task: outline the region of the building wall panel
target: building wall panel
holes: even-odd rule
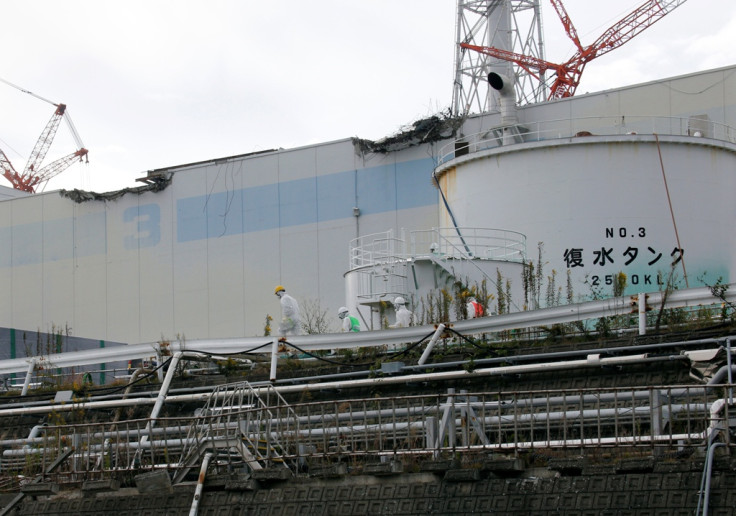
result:
[[[0,293],[9,293],[13,292],[13,278],[12,255],[13,251],[12,242],[12,203],[8,202],[0,202]],[[11,316],[13,309],[13,298],[9,295],[0,295],[0,314],[6,314],[3,319],[11,324]]]
[[[39,329],[43,331],[50,320],[44,320],[42,311],[43,303],[42,251],[43,217],[41,199],[34,197],[28,197],[11,201],[5,201],[12,203],[11,221],[12,225],[9,234],[11,253],[12,280],[11,289],[8,293],[10,298],[10,308],[9,312],[11,323],[8,327],[17,327],[35,331]]]
[[[357,236],[388,231],[421,230],[450,225],[431,179],[436,156],[449,140],[386,153],[361,152],[351,139],[169,168],[173,182],[161,192],[123,195],[113,200],[76,203],[53,192],[0,201],[0,326],[32,331],[68,324],[78,336],[125,342],[155,341],[180,335],[190,339],[262,335],[267,313],[278,319],[280,308],[272,288],[280,282],[301,301],[317,300],[330,318],[337,307],[346,304],[343,275],[348,269],[348,242]],[[573,156],[558,148],[498,157],[462,178],[442,178],[464,225],[505,229],[526,233],[532,257],[537,243],[543,241],[553,269],[565,270],[560,254],[570,247],[585,247],[587,253],[606,245],[605,228],[634,228],[656,222],[657,235],[643,242],[657,249],[671,245],[672,236],[658,155],[650,142],[626,147],[578,145]],[[733,190],[732,157],[681,144],[663,153],[676,215],[683,220],[681,232],[689,258],[714,277],[729,277],[736,252],[736,239],[728,237],[736,212],[728,196]],[[626,120],[625,133],[633,115],[684,116],[706,113],[711,120],[736,125],[736,76],[730,68],[525,107],[518,111],[520,121],[532,132],[541,120],[566,119],[559,127],[569,129],[572,117],[618,117]],[[468,118],[460,134],[487,131],[500,122],[499,113]],[[604,123],[591,118],[573,123],[593,133]]]
[[[73,294],[70,299],[74,312],[74,318],[70,322],[74,333],[83,330],[100,339],[106,340],[108,335],[107,299],[108,295],[107,280],[107,214],[104,203],[71,203],[67,200],[65,204],[71,208],[74,220],[74,257],[70,264],[69,275],[74,279]]]
[[[72,206],[62,198],[55,196],[43,196],[42,201],[42,208],[44,215],[42,226],[42,295],[41,316],[42,320],[50,321],[53,326],[74,325],[74,304],[67,301],[74,296],[74,274],[73,265],[75,249],[75,229],[76,223]],[[91,222],[86,218],[80,220],[80,225]],[[46,314],[54,314],[53,319]]]
[[[161,329],[173,327],[174,311],[173,243],[175,234],[175,227],[173,221],[173,189],[157,193],[146,193],[137,197],[137,211],[132,205],[129,209],[135,216],[135,227],[140,229],[136,237],[129,240],[129,245],[135,247],[137,251],[140,275],[139,330],[141,340],[157,340],[162,337],[170,338],[174,337],[168,332]]]
[[[359,159],[351,139],[346,139],[315,145],[315,159],[316,175],[321,176],[351,171],[363,166],[358,164]]]
[[[276,231],[265,231],[249,232],[244,235],[244,259],[241,266],[244,271],[244,285],[242,291],[245,309],[244,316],[247,336],[263,335],[266,315],[273,317],[275,321],[280,314],[278,300],[274,294],[274,287],[279,284],[283,284],[292,290],[288,277],[284,279],[281,274],[280,259],[280,240]]]
[[[123,202],[107,203],[107,219],[108,249],[106,274],[107,286],[108,325],[112,334],[121,336],[120,340],[127,342],[139,342],[143,340],[140,331],[141,297],[141,272],[139,256],[141,241],[153,242],[149,228],[155,216],[157,205],[149,205],[143,212],[138,204],[139,200],[136,196]],[[139,223],[144,221],[145,226],[141,227]],[[93,284],[87,288],[97,288]]]

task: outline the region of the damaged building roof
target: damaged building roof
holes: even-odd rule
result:
[[[403,128],[395,134],[376,141],[357,138],[353,138],[353,144],[363,153],[386,153],[404,149],[413,146],[442,140],[454,137],[463,119],[462,117],[454,117],[444,112],[430,117],[418,120]]]

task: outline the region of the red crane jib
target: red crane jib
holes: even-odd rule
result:
[[[70,166],[77,159],[82,160],[88,153],[88,149],[82,148],[45,166],[40,166],[52,143],[60,123],[66,111],[66,104],[56,104],[56,109],[37,141],[22,173],[18,173],[2,150],[0,150],[0,166],[2,170],[2,174],[12,185],[15,189],[27,192],[34,193],[37,186],[57,175]]]
[[[568,36],[573,42],[578,50],[569,60],[561,64],[552,63],[539,58],[492,47],[484,47],[462,43],[460,47],[482,53],[506,61],[513,62],[539,80],[542,79],[532,71],[542,72],[554,70],[556,77],[550,89],[549,99],[573,96],[578,85],[585,65],[590,61],[607,53],[624,44],[685,2],[687,0],[649,0],[640,6],[609,28],[593,43],[585,48],[581,45],[575,28],[561,0],[550,0]]]

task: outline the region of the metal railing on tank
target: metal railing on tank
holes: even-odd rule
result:
[[[526,257],[526,237],[521,233],[502,229],[471,227],[448,228],[444,227],[412,231],[406,236],[405,231],[398,237],[393,235],[393,230],[363,236],[350,241],[350,270],[377,265],[390,265],[405,262],[416,257],[432,255],[450,258],[467,259],[475,258],[514,261],[523,261]]]
[[[395,237],[392,230],[364,236],[353,240],[350,245],[350,271],[353,272],[357,298],[363,300],[392,299],[399,295],[407,295],[408,265],[417,259],[428,259],[438,264],[445,263],[449,260],[469,260],[482,276],[491,279],[473,260],[497,260],[523,262],[526,258],[526,236],[517,232],[491,228],[462,227],[458,228],[433,228],[429,230],[410,231],[406,237],[406,232],[402,230],[400,237]]]
[[[370,265],[392,263],[404,259],[406,253],[404,239],[399,237],[394,237],[392,229],[388,231],[366,235],[360,237],[352,240],[349,245],[350,251],[350,270]]]
[[[717,140],[723,142],[736,143],[736,129],[730,126],[702,118],[693,117],[612,116],[608,117],[590,117],[570,118],[523,123],[505,127],[501,126],[462,137],[441,147],[438,154],[437,167],[459,157],[504,146],[504,129],[513,128],[515,132],[521,135],[522,141],[511,145],[521,145],[532,142],[550,141],[575,137],[602,136],[620,136],[653,135],[684,136]]]
[[[442,227],[429,230],[419,230],[410,232],[409,250],[412,256],[433,255],[438,257],[471,259],[469,258],[523,262],[526,258],[526,236],[518,232],[500,229],[471,227],[448,228]]]

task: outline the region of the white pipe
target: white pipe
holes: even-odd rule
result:
[[[141,373],[145,372],[149,373],[151,371],[142,367],[136,369],[132,374],[129,380],[129,383],[126,388],[122,396],[121,400],[127,399],[128,396],[134,384],[138,378]],[[117,422],[120,418],[121,412],[122,411],[118,410],[115,415],[113,419],[113,423]]]
[[[581,412],[576,410],[564,412],[557,412],[546,414],[522,414],[503,416],[489,416],[482,418],[483,423],[493,428],[502,423],[510,424],[533,421],[541,422],[566,420],[578,421],[582,418],[587,420],[605,417],[611,417],[623,410],[627,414],[646,416],[651,413],[650,407],[638,407],[633,409],[627,407],[615,409],[591,409]],[[311,437],[326,435],[336,435],[352,432],[361,432],[368,430],[380,433],[381,428],[389,432],[400,430],[421,430],[425,428],[424,422],[411,422],[407,421],[402,423],[391,422],[381,425],[353,425],[349,427],[327,427],[322,430],[311,428],[289,434]],[[191,438],[180,438],[148,442],[143,439],[138,443],[132,442],[126,443],[127,448],[140,450],[155,447],[172,449],[181,447],[192,442]],[[710,408],[711,422],[708,429],[698,434],[699,438],[703,439],[718,431],[718,414],[726,404],[724,399],[714,400]],[[21,449],[6,450],[1,454],[5,457],[17,457],[42,453],[42,448],[33,448],[25,447]],[[671,413],[702,411],[709,410],[706,404],[690,404],[688,405],[671,405]],[[93,445],[88,448],[89,451],[104,451],[106,445]],[[586,439],[591,442],[601,442],[611,439],[607,437]],[[636,436],[632,438],[641,441],[655,438],[648,436]],[[457,426],[461,424],[460,419],[453,418]],[[435,406],[423,409],[426,413],[428,409],[436,410]],[[305,421],[305,417],[299,417],[298,421]],[[660,439],[664,438],[664,434],[657,434]],[[456,406],[461,408],[465,404],[461,403]],[[672,440],[676,440],[674,436],[670,436]],[[98,434],[91,435],[94,439]],[[406,413],[410,412],[407,408]]]
[[[172,439],[148,441],[144,443],[138,442],[123,442],[124,447],[133,450],[167,449],[169,451],[200,442],[193,438],[180,438],[178,439]],[[38,455],[44,453],[44,448],[40,447],[35,448],[15,449],[7,449],[2,452],[2,457],[17,457],[29,455]],[[107,444],[100,444],[90,445],[85,448],[85,452],[105,452]]]
[[[26,439],[26,443],[24,447],[24,448],[29,449],[30,449],[30,444],[34,438],[35,439],[40,433],[42,427],[43,428],[47,426],[47,425],[48,424],[44,423],[43,424],[37,425],[34,426]]]
[[[576,423],[583,419],[588,421],[602,418],[611,418],[617,414],[638,416],[644,419],[651,413],[651,408],[646,406],[638,407],[623,407],[607,409],[589,409],[582,412],[576,410],[548,413],[530,413],[501,416],[487,416],[478,420],[491,430],[495,430],[499,425],[521,423],[568,420]],[[307,428],[300,430],[286,432],[285,434],[297,437],[310,438],[368,432],[381,434],[382,430],[387,434],[398,431],[419,431],[426,430],[426,423],[422,421],[393,422],[378,424],[354,424],[347,426],[326,426],[322,428]],[[165,448],[171,451],[196,443],[196,439],[186,437],[144,442],[128,442],[124,445],[132,450],[139,450],[155,448]],[[21,457],[29,455],[37,455],[43,453],[43,448],[21,448],[3,450],[2,457]],[[681,413],[704,412],[709,409],[705,404],[673,405],[671,414]],[[89,452],[105,451],[105,444],[96,444],[85,449]],[[386,412],[396,412],[388,415],[409,415],[410,410],[404,409],[400,411],[391,410]],[[436,411],[438,407],[420,408],[419,412],[430,414]],[[453,417],[456,427],[462,427],[461,418]],[[302,423],[315,418],[297,417],[296,421]],[[223,427],[228,428],[237,428],[237,421]],[[632,436],[636,439],[649,439],[651,436]],[[373,416],[382,411],[369,411],[368,416]],[[589,440],[605,440],[609,437],[589,438]],[[454,407],[458,409],[466,405],[458,402]],[[603,423],[612,423],[615,419],[605,419]],[[700,439],[704,438],[705,431],[697,434]],[[710,412],[718,412],[718,408],[714,405]],[[88,436],[93,439],[99,437],[97,433]],[[444,404],[439,406],[440,412],[448,405]],[[252,436],[257,439],[259,433]],[[278,422],[285,422],[282,417]],[[717,407],[723,407],[722,403]]]
[[[203,489],[205,477],[210,461],[213,455],[212,453],[206,453],[203,459],[199,474],[198,480],[195,491],[190,511],[188,516],[197,516],[198,508],[200,501]]]
[[[646,335],[646,308],[647,294],[641,292],[638,296],[638,319],[639,335]]]
[[[36,363],[36,359],[32,358],[28,364],[27,370],[21,394],[21,396],[26,396],[29,388],[31,378],[35,369]]]
[[[418,365],[423,365],[428,358],[435,344],[441,335],[445,328],[444,324],[440,323],[437,328],[433,336],[424,351],[421,357],[418,362]]]
[[[182,352],[178,352],[173,355],[168,367],[168,370],[160,389],[155,404],[149,417],[155,419],[158,415],[162,406],[166,399],[168,390],[175,374],[178,364],[184,353]]]
[[[713,402],[710,409],[710,422],[709,426],[706,431],[709,440],[721,430],[719,423],[723,419],[718,417],[719,412],[726,406],[726,401],[723,399],[718,399]]]
[[[161,350],[158,350],[156,356],[156,366],[161,365],[164,363],[164,358],[160,351]],[[164,378],[164,374],[163,367],[157,367],[156,369],[159,382],[163,382]]]
[[[655,444],[658,442],[669,443],[682,440],[687,441],[699,440],[703,438],[703,433],[682,434],[622,437],[622,436],[603,438],[570,439],[564,440],[545,440],[529,442],[510,442],[487,445],[478,445],[445,447],[441,449],[462,449],[468,451],[486,451],[490,449],[512,450],[517,449],[535,449],[547,447],[574,448],[580,447],[616,445],[632,445]]]
[[[167,393],[176,371],[179,362],[181,358],[185,353],[180,351],[173,354],[168,369],[153,408],[149,417],[150,419],[148,425],[149,432],[152,430],[161,409],[167,398]],[[148,435],[144,435],[141,439],[140,443],[145,443],[148,439]]]
[[[594,365],[587,360],[517,365],[480,369],[470,371],[462,370],[399,376],[392,376],[333,382],[324,382],[308,384],[282,385],[252,388],[258,394],[271,389],[281,394],[330,389],[343,389],[369,387],[377,384],[390,385],[401,383],[448,380],[463,378],[488,377],[547,371],[620,365],[647,362],[647,353],[629,356],[604,358]],[[0,410],[0,417],[44,413],[55,411],[68,411],[76,409],[93,409],[140,404],[150,404],[155,402],[150,398],[136,398],[127,400],[111,400],[76,403],[60,405],[47,405]],[[165,401],[174,403],[183,402],[205,401],[211,397],[212,393],[200,393],[196,394],[166,396]],[[216,396],[221,398],[231,395],[233,391],[223,390],[216,393]]]
[[[581,412],[577,410],[562,412],[511,414],[503,416],[487,416],[476,420],[482,422],[491,433],[497,429],[499,425],[506,424],[505,428],[517,423],[534,423],[568,421],[576,424],[582,420],[593,421],[602,417],[611,419],[602,419],[601,424],[614,424],[613,416],[620,414],[627,416],[637,416],[638,420],[650,420],[647,416],[651,415],[651,406],[634,407],[627,406],[618,408],[602,409],[588,409]],[[391,421],[383,424],[355,424],[339,426],[326,426],[322,428],[308,428],[282,434],[304,437],[315,437],[348,435],[352,432],[358,434],[371,433],[380,434],[384,432],[388,434],[398,431],[421,431],[426,429],[426,421],[411,421],[395,422]],[[701,404],[691,404],[673,406],[672,414],[681,413],[696,410],[702,412],[708,411],[708,406]],[[454,421],[455,426],[459,428],[466,425],[460,417],[453,417],[450,421]],[[465,403],[458,403],[453,407],[458,410],[464,407]],[[697,434],[702,438],[703,432]],[[443,404],[443,408],[448,406]]]
[[[565,403],[571,406],[592,401],[607,402],[618,400],[628,400],[633,401],[649,399],[650,390],[587,395],[560,396],[503,400],[488,402],[458,400],[455,405],[484,411],[513,408],[530,409],[552,405],[559,405]],[[394,416],[413,417],[432,414],[446,407],[446,402],[439,405],[422,406],[377,410],[340,412],[330,416],[321,415],[297,416],[293,419],[298,425],[303,426],[322,421],[326,423],[339,422],[377,418],[386,419]],[[87,433],[89,439],[102,439],[111,437],[166,434],[177,433],[170,429],[156,428],[151,431],[140,429]],[[44,438],[36,437],[39,429],[47,425],[38,425],[27,439],[0,440],[0,447],[37,444],[44,442]],[[670,415],[685,411],[708,411],[709,405],[701,403],[668,404]],[[611,409],[590,409],[594,412],[586,412],[584,416],[605,416],[613,413]],[[546,415],[534,414],[530,416],[521,413],[517,418],[549,418],[555,421],[555,414],[561,413],[555,412]],[[509,416],[487,416],[483,421],[494,424],[502,421]],[[628,413],[636,409],[640,414],[647,415],[650,407],[628,408],[623,409]],[[179,439],[170,439],[164,443],[167,447],[183,444]],[[570,411],[565,413],[567,418],[579,418],[579,411]],[[187,434],[191,427],[187,425],[175,428],[182,434]],[[275,423],[285,423],[293,418],[276,418]],[[229,425],[218,425],[218,428],[228,428],[238,425],[234,422]],[[714,407],[716,415],[723,406],[721,402]],[[136,443],[131,443],[130,447],[137,447]],[[711,419],[716,416],[711,412]],[[316,432],[312,428],[309,433]]]

